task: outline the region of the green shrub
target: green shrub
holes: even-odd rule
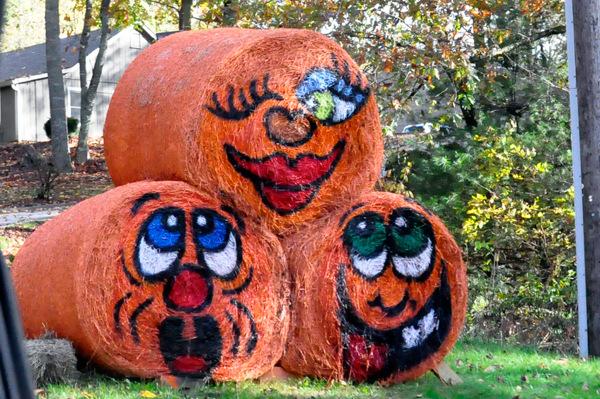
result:
[[[67,117],[67,129],[69,137],[73,137],[77,134],[79,126],[79,120],[76,118],[69,117],[68,119]],[[48,119],[45,123],[43,127],[48,138],[51,138],[51,119]]]

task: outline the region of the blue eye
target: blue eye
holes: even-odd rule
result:
[[[184,221],[181,216],[173,213],[160,213],[155,215],[148,225],[147,230],[149,240],[151,244],[158,248],[162,249],[172,247],[179,241],[182,236],[182,226],[184,225]]]
[[[299,85],[296,91],[296,95],[298,99],[323,125],[328,126],[334,125],[345,122],[362,109],[366,102],[369,92],[367,87],[362,90],[359,77],[357,86],[350,83],[350,77],[346,67],[343,77],[333,69],[327,68],[319,68],[308,73]]]
[[[217,249],[224,244],[227,237],[227,227],[224,221],[214,215],[200,214],[196,216],[195,223],[197,227],[197,238],[199,243],[205,248],[211,250]]]
[[[199,260],[214,273],[215,276],[224,280],[231,280],[235,278],[239,272],[240,266],[242,262],[242,244],[239,235],[226,218],[215,211],[211,209],[197,209],[192,212],[192,219],[195,242]]]
[[[186,228],[185,213],[181,209],[173,207],[166,207],[158,210],[151,214],[140,230],[135,250],[134,261],[139,274],[148,282],[157,282],[167,277],[176,268],[185,248],[185,234]]]

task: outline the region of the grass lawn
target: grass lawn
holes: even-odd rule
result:
[[[446,360],[465,382],[457,387],[445,386],[431,373],[411,382],[387,388],[369,385],[348,385],[339,383],[329,384],[325,381],[306,379],[266,383],[251,382],[214,384],[185,393],[161,386],[156,381],[144,382],[85,376],[91,381],[81,383],[77,386],[57,385],[49,387],[43,396],[50,398],[184,398],[382,398],[541,398],[600,398],[600,360],[582,361],[576,358],[537,352],[532,349],[474,342],[460,341]]]

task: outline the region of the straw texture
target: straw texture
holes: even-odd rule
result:
[[[300,233],[286,238],[283,243],[292,276],[292,320],[286,351],[281,363],[287,371],[297,374],[339,380],[345,379],[361,382],[395,383],[415,378],[436,366],[447,354],[457,339],[465,318],[467,299],[467,279],[459,248],[446,228],[438,218],[412,200],[396,194],[376,192],[368,194],[347,208],[320,220]]]
[[[160,40],[141,53],[132,63],[118,84],[109,108],[104,131],[107,166],[116,185],[142,180],[180,180],[201,188],[248,216],[261,219],[277,234],[288,234],[309,221],[348,203],[372,189],[380,171],[383,151],[378,109],[366,78],[348,54],[336,43],[317,32],[291,29],[257,30],[225,28],[212,30],[181,32]]]
[[[36,338],[49,328],[60,337],[72,341],[79,355],[91,359],[102,367],[128,376],[151,377],[165,375],[222,380],[239,380],[258,377],[270,369],[281,356],[288,326],[288,280],[284,257],[278,240],[263,227],[242,218],[229,208],[181,182],[141,182],[122,186],[80,203],[37,229],[20,250],[12,266],[13,277],[26,333],[29,338]]]

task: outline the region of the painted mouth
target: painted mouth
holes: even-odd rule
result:
[[[406,371],[416,366],[437,352],[449,333],[452,319],[451,296],[451,291],[448,283],[445,262],[442,262],[441,283],[418,313],[410,319],[399,326],[388,330],[379,330],[372,327],[362,319],[358,315],[348,296],[345,281],[345,265],[341,265],[338,277],[338,296],[340,303],[339,317],[342,331],[342,340],[344,347],[344,358],[345,374],[347,378],[357,382],[374,382],[386,379],[396,373]]]
[[[159,340],[161,353],[171,373],[175,376],[198,378],[210,377],[213,369],[220,364],[223,344],[219,326],[215,319],[210,316],[194,317],[193,320],[196,336],[190,340],[183,336],[185,322],[181,317],[171,316],[163,320],[159,326]]]
[[[346,144],[345,140],[340,140],[328,155],[320,156],[311,153],[301,154],[292,159],[286,154],[279,151],[262,158],[252,158],[240,152],[230,145],[226,143],[224,147],[229,161],[239,174],[252,181],[263,202],[268,207],[281,215],[287,215],[305,208],[316,195],[322,183],[330,177],[341,158]]]

